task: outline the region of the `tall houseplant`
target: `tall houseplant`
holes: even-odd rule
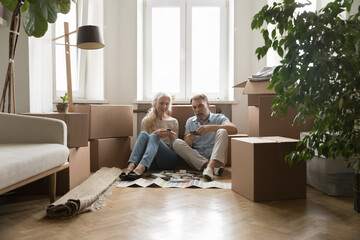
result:
[[[294,0],[285,0],[270,6],[266,4],[254,17],[251,25],[252,29],[260,29],[262,36],[265,41],[264,46],[257,48],[256,53],[259,59],[264,57],[271,47],[282,57],[281,64],[277,66],[271,79],[270,88],[274,88],[277,94],[273,103],[273,110],[285,114],[289,107],[295,107],[300,110],[295,120],[302,122],[308,115],[314,119],[314,126],[311,132],[298,145],[302,150],[294,151],[285,158],[290,164],[296,159],[310,160],[316,155],[321,155],[327,158],[343,157],[348,166],[360,171],[360,29],[360,6],[353,6],[353,0],[335,0],[329,3],[317,12],[309,12],[305,11],[297,13],[296,9],[300,9],[311,2],[304,4],[298,3]],[[356,8],[358,12],[349,16],[351,7]],[[275,27],[271,32],[267,29],[267,24],[271,24]],[[346,19],[342,17],[345,12],[349,15]]]
[[[9,62],[0,104],[1,111],[4,112],[6,104],[6,94],[8,94],[8,112],[15,112],[14,78],[14,72],[13,68],[14,64],[15,52],[18,38],[21,24],[21,13],[25,15],[22,20],[22,24],[28,36],[41,37],[45,34],[48,28],[48,23],[56,23],[57,15],[59,13],[67,14],[70,10],[71,4],[70,0],[0,0],[6,8],[13,12],[11,20],[9,38]],[[76,0],[71,1],[76,2]]]

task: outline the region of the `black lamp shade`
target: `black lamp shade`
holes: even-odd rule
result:
[[[90,25],[86,25],[78,28],[77,39],[77,47],[83,49],[97,49],[102,48],[105,46],[102,40],[100,33],[99,27],[97,26]]]

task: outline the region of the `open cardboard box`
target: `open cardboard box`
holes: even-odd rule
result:
[[[313,128],[313,123],[312,119],[307,119],[303,125],[298,125],[294,120],[298,112],[296,108],[289,108],[287,114],[283,117],[279,114],[272,117],[272,109],[271,109],[273,100],[276,95],[274,89],[270,90],[268,88],[271,81],[268,80],[264,81],[246,81],[236,85],[234,87],[244,88],[243,94],[248,96],[249,136],[253,137],[266,136],[280,136],[298,139],[300,138],[300,132],[309,131]]]
[[[267,79],[266,81],[245,81],[241,83],[234,86],[234,88],[244,88],[243,94],[248,96],[248,106],[259,106],[259,100],[261,96],[275,96],[275,92],[274,89],[270,90],[268,88],[270,83]]]

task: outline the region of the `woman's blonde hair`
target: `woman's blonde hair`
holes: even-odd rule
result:
[[[158,103],[160,98],[166,96],[164,97],[168,97],[170,100],[169,109],[169,113],[171,112],[172,98],[170,94],[165,92],[158,92],[154,97],[152,102],[152,106],[149,110],[147,114],[144,119],[144,124],[146,132],[151,133],[158,129],[156,122],[156,119],[159,117],[157,112],[156,107]]]

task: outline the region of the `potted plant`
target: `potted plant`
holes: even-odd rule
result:
[[[61,113],[67,113],[68,109],[68,105],[69,107],[67,100],[68,102],[68,96],[66,92],[63,97],[62,95],[60,98],[62,99],[62,103],[57,103],[56,106],[58,112]]]
[[[309,12],[305,11],[296,13],[296,9],[302,8],[310,2],[302,4],[292,0],[286,0],[270,5],[266,5],[255,15],[251,24],[252,29],[260,29],[262,36],[265,41],[264,45],[256,49],[258,59],[263,58],[272,47],[282,59],[279,66],[277,66],[271,79],[269,88],[274,89],[277,94],[273,102],[273,111],[285,114],[289,107],[295,107],[300,111],[293,121],[304,122],[307,116],[314,119],[314,125],[312,130],[298,145],[298,150],[293,152],[285,158],[290,164],[296,160],[310,160],[316,155],[323,156],[329,158],[343,157],[348,167],[352,167],[356,170],[355,178],[359,180],[360,160],[360,6],[354,6],[358,10],[354,15],[349,15],[354,0],[335,0],[329,3],[317,12]],[[359,189],[354,189],[355,201],[359,201]],[[360,212],[360,201],[354,205],[356,211]],[[271,24],[275,27],[271,32],[267,29],[267,24]],[[345,13],[349,16],[345,19],[341,16]],[[354,183],[355,187],[360,185]]]
[[[4,112],[6,103],[6,94],[8,94],[8,112],[15,112],[14,80],[13,66],[14,66],[15,51],[19,34],[21,23],[21,12],[25,15],[22,20],[22,24],[28,36],[41,37],[47,32],[48,27],[48,23],[56,23],[58,13],[67,14],[70,10],[71,4],[70,0],[0,0],[1,3],[9,10],[13,12],[10,23],[9,44],[9,62],[0,104],[1,111]],[[71,1],[76,2],[76,0]]]

